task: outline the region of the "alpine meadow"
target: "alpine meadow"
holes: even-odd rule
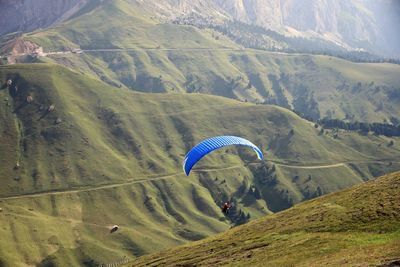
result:
[[[400,22],[400,5],[395,0],[337,0],[333,1],[247,0],[6,0],[0,2],[0,212],[0,266],[351,266],[396,266],[400,264],[400,50],[400,37],[396,29]]]

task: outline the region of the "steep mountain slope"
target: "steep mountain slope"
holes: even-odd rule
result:
[[[392,64],[358,64],[326,56],[290,55],[243,49],[225,37],[211,30],[203,30],[193,27],[160,22],[155,15],[138,3],[122,1],[103,2],[92,12],[75,18],[62,26],[23,37],[43,47],[44,51],[64,51],[79,47],[86,50],[83,54],[64,53],[48,55],[55,61],[66,66],[96,75],[104,81],[117,87],[125,86],[132,89],[148,92],[198,92],[225,96],[245,101],[272,103],[292,108],[314,118],[326,117],[374,122],[389,121],[391,117],[400,117],[399,103],[400,66]],[[120,18],[111,20],[107,18]],[[100,22],[107,20],[106,24]],[[96,27],[96,31],[91,30]]]
[[[238,0],[234,1],[224,1],[219,1],[221,6],[236,19],[251,24],[255,24],[272,30],[290,33],[299,36],[319,37],[331,41],[348,48],[358,48],[362,42],[369,43],[373,43],[376,39],[379,33],[373,16],[367,5],[361,1],[317,1],[313,0],[309,1],[301,2],[289,0],[283,1],[278,0],[274,1],[259,0],[245,1]]]
[[[22,0],[2,0],[0,3],[0,35],[20,31],[24,32],[37,30],[36,29],[49,27],[50,25],[59,23],[69,18],[81,8],[89,2],[88,0],[58,0],[44,1]]]
[[[289,111],[278,107],[245,103],[219,97],[196,94],[146,94],[110,87],[87,74],[83,75],[53,64],[26,64],[0,67],[1,91],[0,124],[0,178],[3,185],[0,189],[0,257],[3,265],[20,266],[55,263],[64,266],[114,262],[128,256],[129,258],[202,238],[226,229],[232,224],[287,208],[300,201],[345,188],[383,173],[399,169],[400,143],[398,139],[342,132],[337,139],[328,131],[323,134],[311,124]],[[249,150],[231,148],[213,153],[199,163],[190,177],[184,177],[181,167],[182,158],[189,148],[204,138],[222,134],[239,135],[250,139],[264,150],[267,161],[260,163]],[[227,198],[235,202],[235,213],[229,219],[220,215],[219,206]],[[111,236],[106,228],[114,224],[121,225],[121,230]],[[12,85],[5,84],[11,78]]]
[[[221,133],[247,136],[264,148],[268,149],[268,159],[281,162],[295,162],[305,164],[328,164],[332,162],[371,161],[378,161],[382,159],[397,159],[399,143],[395,142],[393,146],[378,145],[388,143],[392,139],[373,135],[363,136],[356,133],[339,132],[339,138],[335,139],[329,133],[323,134],[311,124],[290,112],[280,108],[271,106],[247,104],[236,101],[195,94],[132,94],[124,90],[111,88],[91,78],[69,71],[55,65],[34,64],[28,65],[1,67],[1,77],[4,82],[10,78],[14,83],[10,86],[4,85],[1,93],[6,100],[2,106],[2,118],[11,127],[5,127],[14,145],[16,155],[14,161],[8,167],[7,183],[11,187],[2,189],[8,193],[44,191],[86,185],[110,182],[120,182],[137,175],[174,173],[175,169],[180,169],[181,159],[188,148],[203,138]],[[226,161],[215,160],[208,162],[217,167]],[[34,177],[33,181],[15,179],[17,176]],[[12,168],[17,160],[22,166],[16,170]],[[31,103],[27,102],[28,95],[35,100]],[[193,118],[204,122],[199,126]],[[47,177],[53,177],[53,182],[46,181]],[[49,111],[51,106],[55,106],[54,111]],[[98,153],[103,154],[105,158],[99,157]]]
[[[1,58],[0,63],[43,62],[48,63],[0,66],[0,232],[0,266],[96,266],[103,263],[114,263],[209,236],[251,219],[289,208],[298,202],[339,190],[400,168],[400,139],[353,132],[325,130],[301,118],[289,110],[266,104],[275,104],[294,109],[313,117],[346,118],[350,120],[381,121],[400,116],[399,101],[400,67],[392,64],[356,64],[330,57],[274,53],[245,49],[226,36],[214,30],[174,24],[169,21],[175,15],[204,14],[222,22],[231,16],[222,1],[140,1],[128,0],[52,1],[50,8],[43,8],[47,1],[36,2],[25,1],[20,16],[12,16],[15,10],[7,9],[6,19],[21,30],[52,26],[48,29],[26,34],[14,40],[12,35],[0,37],[2,55],[13,52],[13,61]],[[191,147],[204,138],[223,134],[239,135],[248,138],[261,147],[267,159],[260,163],[250,150],[231,147],[215,152],[200,162],[189,177],[185,177],[181,169],[182,158]],[[219,205],[229,199],[235,204],[229,216],[220,214]],[[109,234],[110,225],[120,225],[119,232]],[[47,11],[39,22],[34,15]],[[213,94],[233,98],[229,99],[197,93]]]
[[[126,266],[179,266],[183,265],[198,266],[293,266],[337,266],[350,265],[375,266],[380,264],[400,261],[400,207],[400,173],[394,173],[344,191],[303,203],[283,212],[265,217],[207,239],[181,247],[144,257]]]

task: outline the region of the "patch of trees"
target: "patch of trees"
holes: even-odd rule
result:
[[[305,86],[301,85],[297,87],[296,88],[295,93],[295,97],[293,101],[293,105],[294,109],[303,114],[312,120],[316,120],[320,118],[320,112],[319,110],[317,101],[315,100],[313,92],[310,92]]]
[[[278,52],[291,53],[304,53],[337,57],[354,62],[379,63],[385,62],[395,64],[400,64],[400,59],[396,59],[386,58],[363,51],[349,51],[331,42],[316,38],[290,37],[268,29],[255,25],[245,23],[235,20],[231,20],[223,22],[217,21],[210,17],[206,17],[193,13],[186,16],[177,18],[171,23],[182,25],[190,25],[201,29],[208,28],[218,32],[228,37],[244,47],[249,48]]]
[[[326,117],[322,119],[318,120],[315,119],[311,116],[305,114],[297,110],[291,110],[295,113],[304,119],[314,123],[315,128],[318,128],[320,124],[322,127],[319,134],[324,134],[324,129],[341,129],[349,131],[357,131],[363,134],[367,134],[372,131],[376,135],[381,135],[389,137],[400,136],[400,119],[393,117],[390,118],[390,123],[381,123],[373,122],[375,123],[361,122],[350,122],[338,119],[333,119],[330,117]]]
[[[360,63],[388,63],[400,65],[400,59],[388,58],[386,58],[363,51],[339,51],[327,50],[320,53],[323,55],[331,56],[341,58],[350,61]]]
[[[250,213],[248,213],[246,214],[241,208],[237,208],[236,203],[235,201],[234,204],[229,210],[229,214],[228,212],[227,216],[234,225],[240,225],[248,222],[249,221],[251,216]]]
[[[253,169],[252,170],[253,173],[256,178],[257,176],[258,182],[259,180],[260,185],[274,186],[278,184],[277,178],[276,169],[274,164],[262,162],[260,165]]]
[[[400,101],[400,88],[392,88],[388,89],[387,93],[387,97],[392,100],[399,101]]]
[[[393,125],[400,126],[400,119],[393,117],[392,118],[391,116],[390,121]]]
[[[372,103],[376,106],[376,111],[383,110],[384,106],[385,106],[383,102],[378,102],[384,100],[384,96],[390,101],[388,102],[393,102],[400,101],[400,88],[392,85],[377,85],[374,81],[363,83],[359,82],[352,84],[350,84],[345,81],[341,82],[343,83],[336,87],[336,90],[340,92],[348,92],[352,94],[362,94]]]
[[[342,120],[336,119],[329,119],[325,118],[317,122],[325,128],[330,129],[342,129],[352,131],[358,131],[365,134],[372,132],[377,135],[382,135],[390,137],[395,136],[400,136],[400,126],[386,123],[378,123],[356,122],[347,122]]]
[[[302,84],[295,83],[291,82],[291,78],[289,74],[282,72],[279,77],[276,75],[271,74],[267,76],[272,85],[272,89],[275,95],[273,96],[268,95],[265,100],[263,104],[267,104],[278,105],[286,108],[291,109],[289,102],[287,98],[284,93],[284,88],[290,88],[293,92],[293,111],[302,117],[314,121],[320,119],[320,114],[319,107],[318,103],[314,97],[314,93]]]
[[[143,74],[145,75],[139,75],[136,80],[134,84],[134,88],[146,88],[146,91],[149,92],[158,93],[162,93],[167,92],[166,87],[165,89],[165,84],[161,75],[157,77],[154,77],[149,75]]]
[[[275,96],[265,100],[264,104],[272,104],[287,108],[290,108],[289,102],[284,93],[284,89],[283,89],[277,76],[269,73],[268,78],[271,81],[272,87],[273,92],[274,90]]]

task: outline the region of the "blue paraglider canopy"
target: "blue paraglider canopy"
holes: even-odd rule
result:
[[[183,164],[183,168],[186,175],[188,176],[193,166],[203,157],[214,150],[218,149],[225,146],[235,145],[239,145],[251,147],[257,154],[258,158],[261,160],[263,159],[263,155],[260,149],[252,143],[244,138],[233,136],[217,136],[205,140],[198,144],[189,151],[185,157]]]

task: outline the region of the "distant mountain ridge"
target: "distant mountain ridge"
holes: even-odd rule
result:
[[[20,31],[24,32],[31,31],[41,28],[45,28],[51,26],[52,24],[60,22],[68,18],[88,2],[87,0],[0,0],[0,35]]]
[[[305,1],[283,0],[199,0],[192,1],[186,0],[167,0],[163,1],[149,0],[127,0],[128,3],[135,5],[139,4],[146,8],[158,18],[170,20],[179,17],[195,14],[212,18],[216,21],[236,20],[251,25],[259,26],[288,36],[310,38],[326,41],[348,50],[363,50],[389,57],[400,57],[400,38],[396,32],[396,27],[399,23],[400,2],[392,0],[387,1],[355,0],[351,1],[341,0],[336,1],[322,0],[309,0]],[[0,35],[18,31],[26,32],[48,27],[68,19],[88,3],[105,2],[94,0],[44,0],[34,1],[30,0],[24,1],[20,0],[14,1],[5,0],[0,2]]]
[[[395,1],[376,1],[360,0],[350,1],[342,0],[338,1],[318,0],[297,1],[289,0],[220,0],[186,1],[168,0],[161,4],[156,1],[150,1],[136,0],[150,7],[160,15],[174,18],[192,13],[219,19],[231,19],[252,25],[260,26],[289,36],[319,39],[333,43],[346,49],[355,50],[363,50],[388,56],[400,57],[400,51],[398,47],[399,39],[393,31],[398,20],[397,14],[400,9],[400,5]]]
[[[301,48],[307,49],[309,44],[324,50],[328,42],[309,41],[304,38],[282,38],[282,34],[266,30],[266,40],[278,45],[297,47],[297,54],[270,53],[265,51],[242,48],[234,38],[217,30],[199,26],[191,26],[190,14],[209,23],[208,16],[200,14],[203,11],[212,15],[212,23],[226,23],[228,16],[214,1],[209,0],[189,2],[185,1],[178,2],[170,0],[161,2],[132,0],[114,0],[110,1],[91,1],[71,19],[55,27],[23,35],[19,43],[21,48],[31,47],[40,54],[39,48],[43,48],[43,53],[62,51],[48,56],[51,60],[72,69],[90,73],[107,83],[116,87],[124,87],[145,92],[177,92],[213,94],[255,103],[274,104],[293,109],[314,119],[325,118],[367,122],[383,122],[399,117],[398,102],[399,66],[392,64],[360,64],[325,56],[308,55]],[[230,32],[238,31],[238,38],[252,30],[249,40],[251,47],[254,36],[258,37],[258,26],[238,22],[228,24]],[[0,54],[4,55],[15,50],[11,41],[0,49]],[[189,25],[179,25],[179,18],[187,16]],[[83,54],[66,53],[76,48],[85,50]]]

